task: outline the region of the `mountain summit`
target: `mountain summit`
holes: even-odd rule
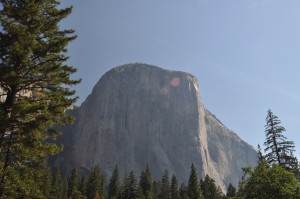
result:
[[[108,72],[100,79],[87,99],[76,112],[77,119],[72,128],[72,137],[66,144],[65,161],[74,163],[81,169],[89,169],[97,163],[109,178],[116,164],[120,170],[121,174],[133,170],[138,174],[149,164],[154,179],[159,179],[162,175],[164,170],[168,169],[169,173],[176,175],[179,181],[187,182],[191,166],[193,162],[201,178],[207,174],[216,181],[216,184],[225,190],[230,182],[236,186],[242,175],[242,167],[255,165],[257,161],[257,153],[252,147],[240,139],[237,135],[227,128],[212,114],[205,108],[200,99],[197,80],[193,75],[184,72],[165,70],[157,67],[144,64],[129,64],[114,68]]]

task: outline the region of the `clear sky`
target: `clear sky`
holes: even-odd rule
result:
[[[300,158],[300,8],[300,0],[146,0],[68,0],[63,5],[74,5],[73,13],[63,23],[64,27],[72,28],[77,31],[78,39],[69,46],[69,63],[79,69],[75,77],[82,77],[82,83],[76,87],[77,93],[80,97],[79,104],[91,93],[93,87],[104,73],[115,66],[135,62],[147,63],[164,68],[189,72],[197,77],[200,88],[200,95],[205,106],[213,113],[230,129],[237,133],[241,138],[255,147],[264,142],[264,129],[266,113],[269,108],[278,116],[286,130],[286,136],[296,144],[296,155]]]

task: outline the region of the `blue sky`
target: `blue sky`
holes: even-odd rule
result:
[[[73,13],[64,21],[63,26],[75,29],[79,38],[69,46],[69,63],[78,68],[78,72],[74,77],[82,77],[82,83],[76,87],[77,93],[80,97],[79,104],[90,94],[94,85],[105,72],[116,66],[128,63],[139,62],[151,64],[164,68],[189,72],[197,77],[200,88],[200,95],[206,107],[212,112],[229,128],[236,132],[241,138],[255,147],[259,144],[263,145],[265,118],[269,107],[279,118],[287,131],[285,135],[296,144],[296,155],[300,158],[300,115],[299,111],[300,103],[300,55],[300,0],[294,0],[285,1],[279,0],[142,0],[91,0],[85,1],[79,0],[65,1],[63,5],[74,5]]]

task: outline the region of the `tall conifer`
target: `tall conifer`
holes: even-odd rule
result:
[[[280,127],[281,122],[276,115],[275,116],[269,108],[267,115],[265,129],[266,141],[264,142],[266,155],[265,156],[266,159],[269,164],[277,164],[289,170],[293,171],[297,171],[298,169],[298,163],[297,159],[293,154],[295,146],[293,141],[288,141],[286,137],[283,134],[285,130],[285,128],[281,126]]]
[[[51,193],[49,198],[52,199],[64,199],[64,183],[62,178],[61,175],[59,168],[56,168],[53,174],[52,180]]]
[[[189,199],[187,186],[183,183],[182,183],[179,189],[179,194],[181,199]]]
[[[160,191],[159,198],[162,199],[170,199],[170,187],[169,174],[167,169],[166,169],[162,177]]]
[[[120,181],[119,172],[117,165],[116,165],[111,178],[109,183],[108,192],[108,199],[114,199],[112,198],[116,199],[120,197],[121,191],[121,185]]]
[[[215,185],[215,181],[207,175],[206,175],[203,181],[202,179],[200,182],[202,194],[205,199],[220,199],[224,197],[223,194],[219,188]]]
[[[159,196],[161,185],[162,184],[158,181],[153,181],[152,185],[153,191],[152,198],[154,199],[158,199],[159,197]]]
[[[97,191],[101,198],[103,198],[104,194],[104,181],[103,176],[98,165],[94,167],[93,168],[90,173],[87,183],[86,187],[87,199],[94,199]]]
[[[146,199],[152,198],[153,193],[151,192],[153,192],[152,187],[152,179],[150,169],[148,163],[145,171],[142,171],[140,178],[140,186],[142,190],[143,194],[144,195]]]
[[[180,199],[179,190],[177,179],[175,175],[173,175],[171,181],[171,189],[170,191],[171,199]]]
[[[233,197],[235,196],[236,192],[236,188],[230,183],[227,189],[226,197],[228,198]]]
[[[71,121],[71,117],[65,115],[65,110],[75,102],[74,91],[69,87],[80,82],[77,80],[71,80],[70,77],[77,69],[65,64],[68,58],[66,55],[68,43],[76,38],[73,30],[64,30],[60,28],[59,23],[71,13],[72,8],[58,8],[60,2],[56,0],[0,0],[0,75],[0,194],[0,198],[10,197],[14,198],[17,193],[24,193],[29,198],[40,197],[41,190],[36,187],[31,186],[32,182],[36,178],[41,176],[41,165],[48,155],[54,154],[60,148],[55,145],[45,141],[55,137],[58,133],[52,128],[55,124],[62,125]]]
[[[79,183],[80,179],[79,178],[78,169],[75,167],[74,167],[71,172],[71,174],[68,178],[68,189],[67,194],[68,198],[75,198],[82,199],[83,197],[83,196],[79,189]]]
[[[123,193],[122,195],[123,199],[136,199],[137,197],[137,191],[138,189],[137,180],[135,176],[133,171],[131,171],[129,175],[126,173],[124,178],[123,187]]]
[[[203,198],[202,195],[200,186],[196,170],[195,166],[192,163],[191,168],[191,170],[188,183],[188,195],[190,199],[201,199]]]

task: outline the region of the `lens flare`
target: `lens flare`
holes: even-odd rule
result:
[[[178,77],[174,77],[170,80],[172,81],[170,82],[173,87],[178,87],[180,84],[180,79]]]

